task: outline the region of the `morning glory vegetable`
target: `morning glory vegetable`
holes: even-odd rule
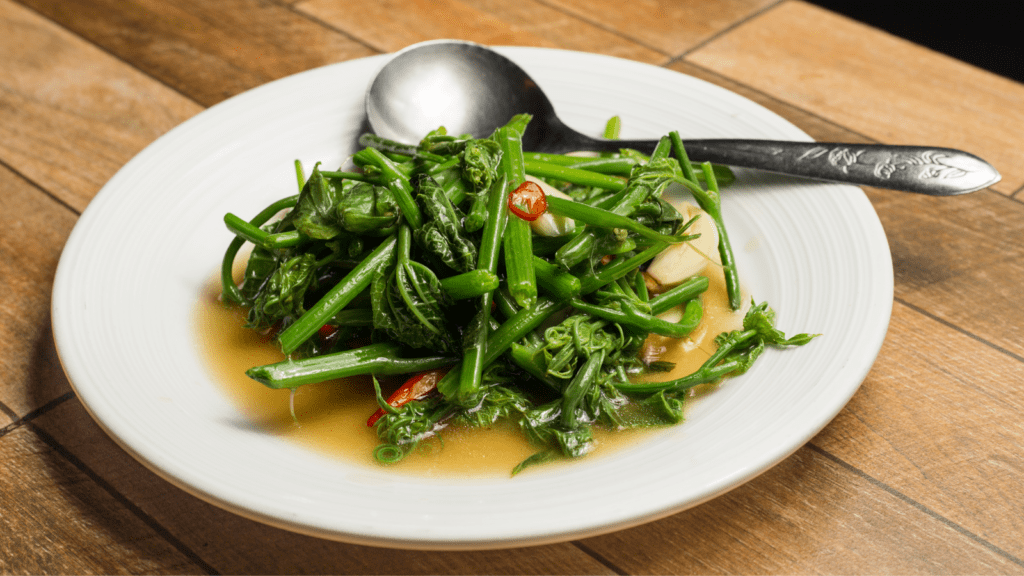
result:
[[[523,152],[522,135],[531,117],[517,116],[485,138],[449,134],[440,127],[414,146],[394,142],[364,134],[351,169],[325,170],[317,162],[307,177],[300,162],[295,165],[299,192],[275,202],[249,220],[229,212],[223,219],[233,237],[220,265],[224,301],[245,308],[248,327],[268,332],[288,359],[248,369],[248,376],[269,388],[290,389],[331,380],[338,386],[372,385],[379,409],[366,421],[381,440],[373,455],[384,465],[399,462],[425,440],[442,435],[449,426],[482,427],[500,420],[513,421],[538,450],[512,470],[513,474],[553,459],[582,457],[594,448],[593,429],[672,425],[683,421],[686,402],[694,390],[744,373],[767,349],[806,345],[814,335],[787,336],[776,328],[774,312],[762,301],[741,312],[739,277],[722,214],[721,189],[734,179],[728,167],[690,164],[677,132],[664,137],[650,157],[632,150],[583,156]],[[655,338],[685,340],[708,326],[706,302],[712,284],[707,269],[724,276],[729,306],[743,316],[742,328],[718,333],[704,363],[691,374],[666,376],[673,363],[649,352]],[[645,268],[673,247],[692,246],[701,217],[715,222],[718,257],[699,274],[661,283]],[[662,197],[673,182],[690,192],[697,206],[673,204]],[[234,261],[246,243],[253,245],[239,284],[232,275]],[[616,116],[606,125],[606,137],[616,137],[621,122]],[[405,382],[385,397],[388,375]]]

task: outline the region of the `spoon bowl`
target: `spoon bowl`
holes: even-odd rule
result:
[[[450,134],[469,134],[476,138],[486,137],[518,113],[533,115],[522,140],[525,151],[563,153],[587,150],[616,152],[626,147],[650,154],[659,140],[612,140],[589,137],[573,129],[560,120],[553,105],[537,83],[517,64],[496,51],[472,42],[441,40],[415,44],[397,53],[379,72],[367,91],[365,104],[369,124],[378,136],[404,143],[416,143],[431,131],[443,125]],[[690,159],[810,178],[941,196],[958,195],[991,186],[1002,178],[991,164],[967,152],[947,148],[866,144],[729,139],[686,139],[683,144]],[[666,127],[665,131],[681,130],[685,127]]]

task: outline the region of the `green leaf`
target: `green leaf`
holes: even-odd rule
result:
[[[262,329],[269,327],[286,318],[297,318],[305,311],[304,302],[305,293],[313,281],[316,268],[316,259],[312,253],[304,253],[284,261],[267,280],[249,311],[247,322],[247,327]]]
[[[297,204],[290,215],[297,229],[310,238],[328,240],[342,233],[344,229],[338,216],[336,207],[340,198],[340,190],[333,181],[324,177],[319,170],[319,162],[314,167],[313,171],[300,193]]]
[[[389,188],[368,183],[345,180],[336,207],[338,221],[343,229],[353,234],[380,237],[389,235],[396,230],[401,221],[401,212]]]
[[[255,246],[252,251],[247,263],[240,291],[246,305],[251,305],[256,299],[268,280],[277,268],[279,263],[275,251],[259,246]]]
[[[641,404],[650,409],[653,415],[667,424],[676,424],[681,423],[684,419],[684,414],[685,396],[681,397],[663,390],[643,400]]]
[[[744,331],[755,331],[758,338],[767,344],[778,346],[802,346],[819,335],[816,334],[798,334],[790,338],[786,338],[785,334],[775,327],[775,313],[765,301],[758,305],[752,301],[752,305],[744,317],[743,326]]]
[[[524,470],[529,467],[549,462],[559,457],[557,452],[553,450],[543,450],[533,454],[515,466],[512,471],[511,475],[516,476]]]
[[[451,302],[433,271],[421,264],[410,260],[409,254],[411,230],[404,225],[400,228],[398,255],[395,264],[382,270],[374,276],[370,293],[375,327],[386,332],[393,339],[414,348],[426,348],[447,352],[456,350],[455,339],[447,325],[445,309]]]
[[[415,231],[416,243],[429,253],[433,255],[450,268],[458,272],[467,272],[476,269],[478,261],[477,247],[464,232],[461,224],[463,216],[450,202],[442,187],[429,176],[422,175],[418,181],[418,189],[417,200],[428,219],[422,227]]]
[[[577,426],[570,429],[561,428],[558,424],[562,417],[561,399],[528,411],[520,421],[521,428],[530,440],[538,445],[556,448],[563,454],[570,457],[579,457],[590,451],[593,447],[592,427],[588,426]]]
[[[479,193],[489,190],[497,176],[497,172],[501,157],[501,150],[497,142],[487,139],[479,139],[467,142],[461,155],[463,178],[470,184],[473,191]]]

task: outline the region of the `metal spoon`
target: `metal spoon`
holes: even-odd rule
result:
[[[442,125],[452,134],[467,134],[484,138],[519,112],[534,115],[522,140],[526,151],[564,153],[583,150],[608,151],[630,148],[650,154],[658,140],[617,140],[595,139],[575,131],[559,120],[549,99],[523,69],[504,56],[479,44],[448,40],[423,42],[402,50],[381,69],[366,94],[366,108],[371,128],[381,137],[405,143],[416,143],[430,131]],[[953,149],[929,147],[732,139],[684,140],[687,155],[694,161],[704,161],[804,177],[940,196],[963,194],[995,184],[1002,177],[990,164],[971,154]]]

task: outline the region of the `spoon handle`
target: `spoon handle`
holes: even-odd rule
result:
[[[731,139],[699,139],[683,141],[690,159],[803,177],[940,196],[964,194],[993,185],[1001,179],[999,172],[987,162],[967,152],[945,148],[890,145]],[[658,142],[653,140],[601,140],[587,138],[587,143],[605,151],[631,148],[650,153]]]
[[[794,175],[817,179],[843,182],[941,196],[962,194],[984,188],[998,182],[1002,176],[991,165],[976,156],[954,149],[929,147],[815,142],[724,140],[694,140],[683,142],[692,159]]]

